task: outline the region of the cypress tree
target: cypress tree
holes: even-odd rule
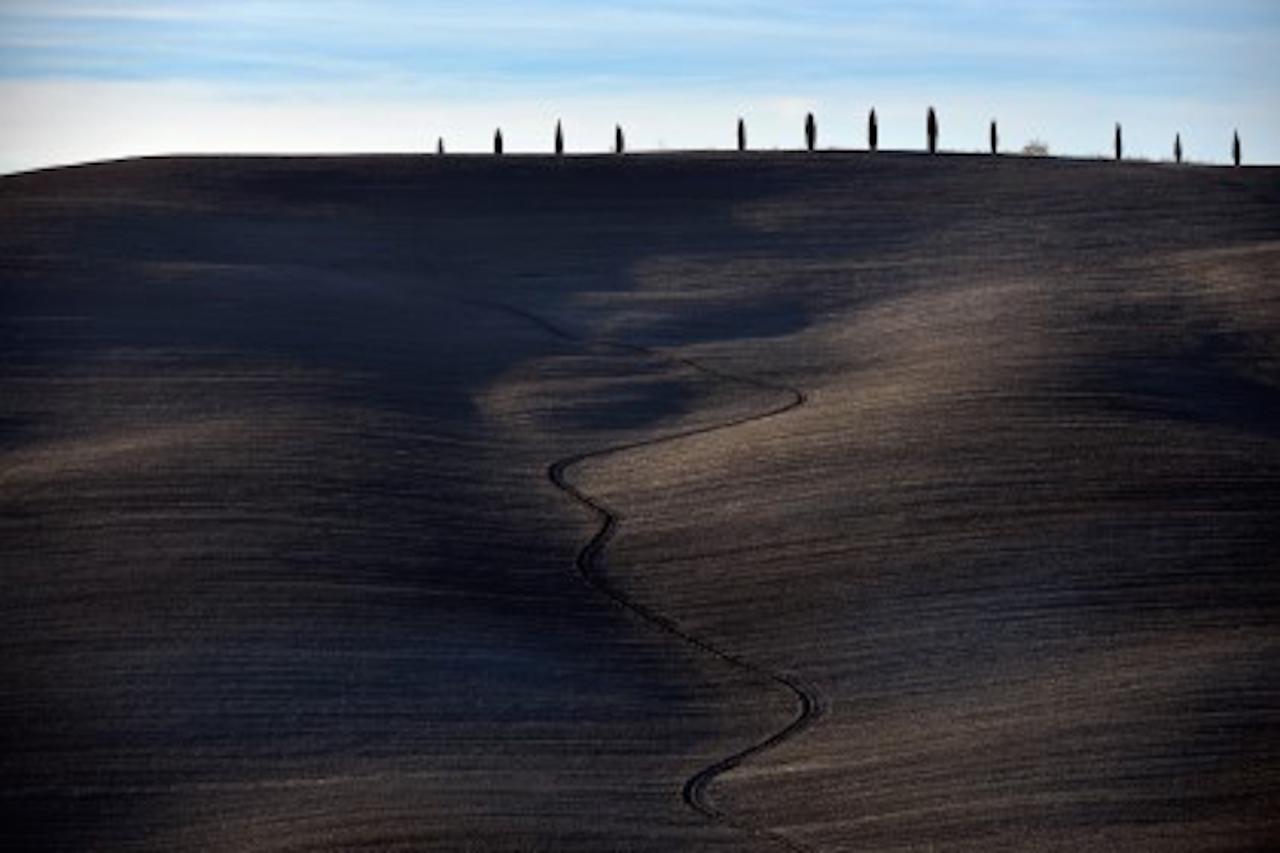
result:
[[[1175,162],[1181,165],[1183,157],[1183,152],[1180,133],[1175,135],[1174,152]]]
[[[1115,160],[1118,161],[1122,160],[1123,156],[1123,142],[1121,125],[1118,122],[1115,127],[1114,145],[1115,151]]]
[[[437,143],[437,155],[445,155],[445,146],[444,142],[443,137],[439,137]]]
[[[993,119],[990,124],[990,150],[992,155],[994,156],[998,154],[998,128],[996,120]]]
[[[805,127],[805,131],[806,147],[808,151],[813,151],[816,144],[816,123],[812,113],[808,113],[806,118]]]
[[[494,155],[503,155],[503,137],[500,128],[495,131],[494,142]]]
[[[555,154],[558,156],[562,156],[564,152],[564,140],[561,122],[558,119],[555,132]]]
[[[1234,165],[1238,168],[1241,164],[1242,155],[1240,138],[1237,129],[1233,136],[1233,144],[1232,148]]]
[[[742,118],[739,118],[737,126],[737,147],[739,152],[743,152],[747,150],[747,142],[745,122]]]
[[[623,131],[620,125],[617,125],[615,129],[615,152],[622,155],[625,151],[625,143]]]
[[[874,152],[878,150],[878,122],[876,112],[873,107],[870,111],[868,119],[868,146],[870,151]]]
[[[928,152],[932,155],[937,153],[937,145],[939,129],[935,110],[932,106],[928,108],[927,119],[927,134]]]

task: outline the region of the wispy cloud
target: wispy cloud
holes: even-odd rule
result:
[[[356,62],[372,69],[391,67],[408,74],[454,73],[574,75],[589,69],[623,68],[631,75],[664,79],[704,76],[709,66],[738,79],[806,79],[823,74],[1017,76],[1034,80],[1078,74],[1100,79],[1099,65],[1112,69],[1118,81],[1141,73],[1165,76],[1191,65],[1198,72],[1188,80],[1212,80],[1242,68],[1275,82],[1279,74],[1268,60],[1280,25],[1266,4],[1230,2],[1196,13],[1181,4],[1135,4],[1118,10],[1090,2],[863,2],[730,3],[707,0],[683,2],[458,2],[454,0],[420,3],[397,0],[232,3],[22,2],[0,6],[5,43],[12,48],[0,62],[5,76],[109,76],[147,76],[158,79],[228,79],[270,57],[278,75],[314,72],[317,54],[341,63],[344,73]]]

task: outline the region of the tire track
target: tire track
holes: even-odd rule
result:
[[[476,300],[472,303],[507,313],[534,324],[551,335],[580,346],[602,348],[682,365],[707,376],[775,393],[785,393],[788,401],[771,409],[716,424],[702,426],[656,437],[587,451],[562,458],[548,466],[547,477],[559,489],[594,513],[601,526],[574,559],[578,575],[587,585],[617,605],[659,629],[734,668],[787,691],[796,702],[795,716],[775,733],[705,767],[687,779],[682,788],[682,797],[687,806],[713,821],[793,851],[809,851],[807,847],[769,827],[751,826],[715,806],[707,792],[716,778],[796,736],[814,724],[825,710],[820,692],[794,675],[775,671],[689,632],[672,618],[638,602],[600,578],[597,570],[601,557],[618,530],[621,515],[601,499],[582,491],[569,477],[570,470],[582,462],[648,448],[781,416],[806,404],[806,395],[798,388],[719,370],[684,357],[672,355],[638,345],[582,338],[525,309],[503,303]]]

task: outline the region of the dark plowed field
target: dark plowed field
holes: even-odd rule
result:
[[[1151,850],[1263,849],[1280,842],[1280,171],[985,157],[830,153],[549,157],[154,158],[0,178],[0,848],[7,850]]]

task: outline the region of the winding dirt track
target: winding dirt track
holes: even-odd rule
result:
[[[508,304],[487,301],[475,303],[522,318],[559,338],[583,346],[620,351],[682,365],[708,376],[788,396],[786,402],[763,412],[643,440],[583,452],[559,459],[548,467],[547,474],[553,484],[596,515],[601,526],[579,552],[575,562],[580,577],[587,585],[653,626],[735,668],[785,689],[796,699],[796,713],[786,725],[770,735],[699,770],[685,781],[681,794],[688,807],[717,822],[791,850],[804,851],[811,849],[771,828],[748,825],[714,805],[707,793],[714,780],[755,756],[765,752],[802,733],[820,717],[825,707],[820,692],[793,675],[775,671],[722,648],[684,629],[675,620],[627,596],[624,592],[608,584],[597,572],[604,551],[618,530],[621,516],[604,501],[581,490],[568,476],[570,469],[582,462],[673,442],[783,415],[806,404],[806,395],[798,388],[722,371],[688,359],[638,345],[578,337],[531,311]]]

